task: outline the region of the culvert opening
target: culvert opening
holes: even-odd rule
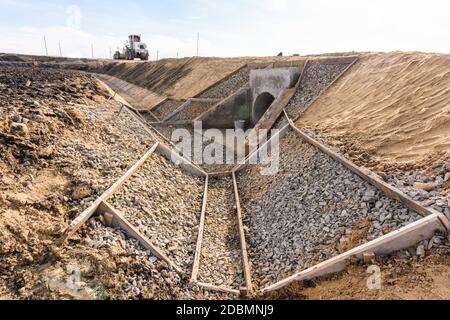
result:
[[[252,119],[253,123],[256,124],[261,118],[276,98],[271,94],[267,92],[264,92],[259,95],[258,96],[255,101],[253,110]]]

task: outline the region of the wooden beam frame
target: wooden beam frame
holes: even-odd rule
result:
[[[372,252],[376,254],[385,255],[403,249],[410,247],[421,241],[432,237],[437,230],[447,231],[440,218],[446,218],[440,213],[435,213],[410,224],[400,229],[396,230],[374,240],[343,253],[316,265],[303,271],[299,272],[276,283],[268,286],[260,291],[262,294],[282,288],[296,281],[307,280],[321,276],[341,271],[346,268],[346,263],[350,258],[355,257],[361,260],[364,253],[368,252]]]
[[[166,117],[161,120],[161,122],[166,123],[166,122],[170,122],[169,120],[184,109],[190,106],[192,102],[191,99],[189,99],[181,105],[169,114]]]
[[[321,151],[343,165],[348,169],[383,192],[388,197],[399,201],[412,210],[424,216],[436,213],[438,212],[433,209],[424,207],[416,201],[412,199],[400,190],[393,186],[387,183],[371,171],[365,168],[358,166],[343,156],[333,151],[329,148],[319,141],[314,139],[298,128],[295,125],[292,120],[288,118],[289,124],[298,135],[306,142],[316,147]]]
[[[112,224],[113,227],[119,227],[124,230],[126,234],[130,237],[137,239],[143,247],[152,252],[155,256],[164,261],[170,266],[177,272],[181,274],[183,270],[179,267],[172,261],[156,246],[146,237],[139,232],[123,215],[123,214],[116,209],[112,206],[106,201],[102,201],[97,210],[97,213],[102,214],[109,213],[113,215],[113,219]]]
[[[189,160],[185,158],[175,151],[170,148],[166,145],[160,142],[157,147],[157,152],[176,165],[180,166],[184,170],[194,175],[202,177],[206,177],[207,173],[202,169],[194,164]]]
[[[190,281],[193,283],[197,282],[199,268],[202,248],[203,237],[205,220],[206,208],[207,204],[208,186],[209,179],[208,174],[205,179],[202,207],[201,212],[200,219],[199,228],[196,247],[194,258],[194,262],[193,264],[191,277]]]
[[[148,124],[146,120],[142,118],[138,110],[135,109],[124,99],[105,83],[98,79],[97,79],[108,91],[110,94],[114,94],[114,99],[123,105],[130,114],[153,139],[157,140],[156,134],[162,139],[168,143],[176,150],[180,152],[172,142],[163,135],[157,130]],[[183,168],[188,168],[189,172],[200,172],[204,177],[208,174],[198,166],[191,161],[185,158],[178,154],[178,157],[184,165],[183,164]],[[159,143],[157,150],[161,155],[166,156],[167,159],[172,160],[169,156],[173,151],[167,146],[161,143]],[[156,132],[152,132],[148,127],[155,131]]]
[[[238,222],[239,233],[242,258],[244,279],[245,279],[246,287],[241,290],[245,295],[249,294],[252,290],[252,284],[250,268],[246,239],[245,235],[241,209],[240,202],[239,194],[235,172],[233,170],[232,175],[233,185],[235,200],[236,207],[236,211]]]
[[[78,216],[73,220],[63,234],[62,239],[61,239],[63,243],[81,227],[95,212],[101,203],[105,201],[110,197],[121,187],[123,183],[131,177],[144,163],[154,152],[157,148],[159,144],[157,141],[133,166],[108,189],[99,197],[85,210]]]

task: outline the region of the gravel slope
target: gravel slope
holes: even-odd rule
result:
[[[273,176],[261,176],[257,166],[245,168],[238,176],[240,193],[247,233],[253,276],[260,286],[265,286],[331,257],[337,254],[403,226],[420,218],[418,214],[410,211],[399,202],[389,199],[378,190],[314,147],[303,142],[294,132],[290,132],[281,142],[280,169],[279,173]]]
[[[323,64],[319,62],[310,62],[306,66],[300,85],[291,100],[285,108],[290,118],[293,119],[306,110],[312,101],[337,77],[347,68],[348,64]],[[281,128],[288,122],[284,117],[280,117],[273,127],[277,128]]]

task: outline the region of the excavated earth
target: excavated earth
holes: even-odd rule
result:
[[[63,247],[58,240],[68,224],[121,176],[157,141],[166,143],[175,127],[145,127],[136,116],[109,97],[90,74],[65,70],[70,64],[51,61],[40,63],[7,61],[0,66],[0,298],[34,299],[229,299],[237,296],[207,291],[189,282],[197,239],[205,179],[188,174],[157,153],[153,154],[111,198],[109,202],[181,268],[183,273],[178,273],[120,230],[108,227],[101,216],[90,219]],[[280,154],[280,172],[272,176],[261,175],[261,165],[247,167],[237,175],[252,274],[256,287],[260,288],[419,219],[419,215],[384,195],[344,167],[302,140],[292,130],[282,140]],[[365,288],[367,266],[354,262],[342,273],[310,281],[296,283],[263,298],[287,298],[318,299],[327,298],[374,299],[449,298],[450,240],[447,234],[437,233],[432,239],[387,257],[376,257],[383,274],[383,290],[369,291]],[[358,164],[373,168],[381,177],[423,204],[447,214],[450,203],[447,185],[450,180],[448,159],[433,153],[418,166],[382,164],[366,150],[351,142],[347,133],[354,124],[344,122],[346,133],[340,136],[332,133],[333,121],[324,121],[327,127],[316,126],[312,109],[319,110],[321,119],[326,118],[321,98],[312,103],[348,66],[308,63],[300,87],[285,110],[292,119],[301,116],[296,124]],[[243,284],[242,265],[231,177],[209,178],[209,190],[198,276],[199,281],[236,290]],[[178,86],[200,73],[189,69],[197,62],[187,61],[178,75],[173,67],[168,82],[159,76],[159,83],[142,85],[149,88],[153,86],[172,92],[201,91],[200,81],[194,90]],[[206,98],[223,99],[248,83],[248,69],[244,68],[199,96]],[[195,105],[180,112],[179,119],[192,119],[210,106]],[[348,71],[334,86],[334,94],[359,77]],[[180,106],[182,101],[174,96],[174,103],[153,112],[166,117]],[[229,73],[243,64],[237,60],[228,63],[208,61],[217,68],[223,63]],[[231,165],[202,165],[207,172],[229,170]],[[365,58],[350,70],[364,70],[372,58]],[[83,60],[70,65],[83,70],[92,69]],[[122,68],[120,64],[109,69],[106,62],[101,62],[111,75]],[[162,75],[166,69],[156,66],[151,69]],[[352,107],[357,109],[357,99],[350,94]],[[288,122],[280,118],[275,125],[279,128]],[[433,136],[439,150],[445,143]],[[150,112],[145,119],[151,123],[154,119]],[[412,63],[398,73],[410,71]],[[131,79],[136,75],[122,70]],[[203,147],[213,140],[205,139]]]

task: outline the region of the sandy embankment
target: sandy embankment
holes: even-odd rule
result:
[[[309,127],[323,134],[334,145],[343,147],[350,152],[364,164],[378,171],[394,168],[421,167],[438,160],[449,161],[450,155],[450,54],[394,53],[384,54],[366,54],[340,79],[309,108],[297,123],[302,127]]]

